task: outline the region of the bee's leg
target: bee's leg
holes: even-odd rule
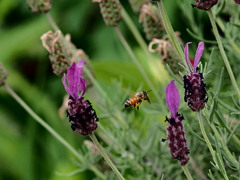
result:
[[[141,103],[136,103],[137,110],[139,110],[139,107]]]
[[[168,139],[164,139],[163,137],[162,142],[164,142]]]

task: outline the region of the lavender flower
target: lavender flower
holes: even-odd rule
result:
[[[213,7],[216,3],[217,5],[218,0],[194,0],[196,3],[196,5],[194,5],[192,4],[193,7],[196,7],[202,10],[206,10],[206,11]]]
[[[178,111],[180,100],[180,95],[178,90],[176,86],[172,80],[168,85],[166,89],[166,102],[169,109],[171,113],[171,117],[169,118],[166,117],[166,121],[168,122],[167,131],[167,137],[168,143],[172,157],[175,159],[177,159],[182,166],[186,164],[189,160],[189,149],[186,142],[184,127],[181,121],[185,118],[184,117],[178,113]]]
[[[207,84],[203,83],[203,77],[202,73],[198,73],[196,72],[198,64],[203,53],[204,49],[204,43],[202,42],[201,41],[198,45],[198,49],[197,49],[194,61],[193,69],[192,71],[192,66],[189,59],[188,50],[188,44],[191,44],[191,42],[188,42],[185,47],[185,49],[184,51],[187,64],[191,74],[183,76],[184,80],[185,95],[184,99],[186,103],[187,102],[189,107],[194,111],[198,111],[204,108],[205,104],[208,100],[208,99],[206,96],[206,85]]]
[[[86,88],[86,82],[82,75],[83,70],[84,60],[82,60],[77,63],[78,64],[74,63],[68,68],[67,74],[68,75],[64,74],[62,81],[66,91],[70,95],[68,104],[69,108],[67,114],[71,123],[71,127],[73,131],[76,131],[81,134],[85,136],[89,134],[97,128],[97,124],[98,118],[95,111],[92,107],[90,102],[87,100],[85,100],[83,96],[85,92]],[[67,79],[68,83],[66,81]]]

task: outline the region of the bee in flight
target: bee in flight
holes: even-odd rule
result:
[[[129,107],[133,106],[138,108],[136,109],[139,110],[139,107],[143,100],[147,100],[151,105],[150,99],[148,97],[148,92],[152,91],[150,90],[148,91],[144,91],[136,93],[134,96],[129,98],[125,103],[125,107]]]

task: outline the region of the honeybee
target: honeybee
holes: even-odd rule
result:
[[[133,106],[137,108],[138,111],[139,109],[139,107],[143,100],[147,100],[151,105],[150,98],[149,100],[147,93],[148,95],[148,92],[152,91],[150,90],[148,91],[144,91],[136,93],[134,96],[129,98],[125,103],[125,107],[129,107]]]

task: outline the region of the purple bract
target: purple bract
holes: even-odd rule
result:
[[[83,96],[85,92],[86,88],[86,82],[82,75],[83,70],[84,60],[82,60],[77,63],[78,64],[74,63],[68,68],[67,75],[65,73],[62,79],[62,81],[64,85],[65,89],[70,96],[74,99],[77,99]],[[65,81],[67,80],[68,82]]]

